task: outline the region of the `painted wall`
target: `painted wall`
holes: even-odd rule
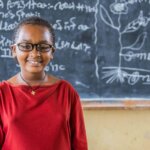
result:
[[[100,109],[96,110],[92,109],[94,110],[84,110],[85,123],[87,132],[89,150],[150,150],[150,110],[146,109],[126,110],[110,110],[112,109],[104,110],[105,109],[101,110]]]

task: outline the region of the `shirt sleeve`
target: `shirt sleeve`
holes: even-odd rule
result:
[[[83,113],[81,105],[80,99],[77,93],[75,91],[73,98],[71,109],[70,123],[71,131],[71,150],[88,150],[86,134],[85,126],[84,122]]]

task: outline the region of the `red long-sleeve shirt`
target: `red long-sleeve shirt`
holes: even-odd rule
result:
[[[62,80],[52,85],[44,85],[38,88],[35,95],[32,95],[30,91],[30,87],[26,85],[13,85],[5,81],[0,84],[0,146],[2,150],[87,150],[87,145],[85,129],[82,110],[80,100],[78,94],[68,82],[64,80]]]

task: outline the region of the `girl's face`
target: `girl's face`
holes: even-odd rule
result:
[[[38,44],[48,44],[53,45],[51,35],[48,29],[39,25],[24,25],[20,27],[17,37],[16,41],[16,45],[12,46],[12,50],[13,56],[17,58],[17,60],[21,68],[21,72],[25,74],[30,73],[43,73],[45,67],[53,58],[53,56],[52,51],[41,52],[36,49],[36,47],[35,45],[32,51],[21,51],[17,45],[18,43],[22,43],[26,45],[27,43]]]

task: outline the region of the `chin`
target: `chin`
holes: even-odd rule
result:
[[[34,73],[40,73],[44,71],[44,68],[32,67],[33,68],[28,69],[30,68],[26,69],[27,72]]]

